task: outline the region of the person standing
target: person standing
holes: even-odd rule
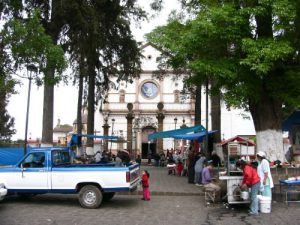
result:
[[[136,160],[135,158],[136,164],[137,162],[140,166],[141,164],[141,158],[139,154],[138,153]]]
[[[115,166],[118,167],[123,167],[123,162],[120,156],[120,153],[119,150],[115,159]]]
[[[262,194],[262,196],[264,196],[272,198],[272,193],[271,189],[275,186],[274,185],[272,177],[268,160],[265,159],[266,155],[264,152],[260,151],[259,151],[256,156],[257,156],[258,164],[257,171],[260,178],[260,184],[261,182],[260,190]]]
[[[147,170],[143,170],[145,171],[142,171],[142,182],[141,180],[142,184],[143,192],[143,196],[142,200],[149,201],[150,199],[149,181],[150,175],[148,171]]]
[[[220,158],[214,150],[212,153],[211,159],[213,162],[214,167],[220,167],[221,165],[221,159]]]
[[[195,169],[194,169],[196,161],[198,160],[199,156],[196,156],[197,152],[196,154],[193,150],[190,150],[188,157],[187,165],[188,171],[188,183],[194,184],[195,176]]]
[[[251,216],[257,216],[258,214],[258,200],[257,196],[260,188],[260,178],[255,168],[253,167],[245,161],[243,160],[241,160],[237,162],[237,166],[239,166],[243,171],[243,180],[241,184],[241,188],[242,190],[246,190],[247,188],[251,188],[250,195],[250,209],[248,215]]]
[[[150,152],[147,156],[148,161],[148,165],[151,165],[152,159],[152,154]]]
[[[195,185],[199,186],[202,185],[202,172],[206,159],[206,158],[203,153],[200,153],[200,158],[196,161],[195,168]]]

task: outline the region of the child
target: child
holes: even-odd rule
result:
[[[142,200],[144,200],[149,201],[150,199],[149,181],[150,174],[149,174],[147,170],[144,170],[142,173],[142,182],[143,192],[143,196]]]
[[[183,163],[180,161],[178,161],[176,169],[177,169],[177,173],[180,177],[182,174],[182,170],[183,172],[184,167]]]

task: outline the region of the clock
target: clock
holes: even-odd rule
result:
[[[144,97],[149,98],[153,98],[157,96],[158,92],[158,86],[153,82],[149,81],[144,83],[143,84],[141,87],[141,92]]]

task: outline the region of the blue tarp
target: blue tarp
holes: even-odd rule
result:
[[[197,140],[198,142],[202,142],[204,137],[205,137],[208,132],[208,135],[210,135],[218,131],[216,130],[212,130],[214,131],[207,131],[209,132],[204,131],[197,133],[188,134],[176,135],[171,136],[176,139],[191,140]]]
[[[153,140],[159,138],[169,138],[175,136],[173,135],[187,134],[185,133],[198,132],[205,131],[205,129],[202,125],[198,125],[198,126],[189,127],[173,130],[166,131],[160,132],[156,132],[154,133],[149,135],[148,138],[149,140]]]
[[[24,155],[24,148],[0,148],[0,165],[13,165],[17,163]]]
[[[292,127],[294,125],[300,125],[300,110],[295,110],[284,122],[283,120],[282,126],[282,130],[285,131],[289,131]]]

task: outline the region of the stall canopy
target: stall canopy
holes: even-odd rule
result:
[[[212,130],[214,131],[207,131],[209,132],[204,131],[197,133],[187,134],[175,135],[171,136],[176,139],[191,140],[195,140],[199,142],[202,142],[204,137],[208,134],[209,135],[213,134],[214,133],[218,131],[216,130]]]
[[[175,135],[185,134],[193,132],[200,132],[205,131],[205,129],[202,125],[198,125],[198,126],[189,127],[173,130],[166,131],[160,132],[156,132],[152,134],[151,133],[148,137],[149,140],[153,140],[159,138],[170,138],[174,136]]]
[[[227,144],[231,142],[235,142],[242,145],[253,146],[255,146],[255,143],[254,142],[250,140],[239,136],[235,136],[235,137],[229,139],[222,142],[221,144],[222,146]]]
[[[287,119],[283,121],[282,126],[282,130],[285,131],[289,131],[292,127],[294,125],[300,125],[300,110],[295,110]]]

